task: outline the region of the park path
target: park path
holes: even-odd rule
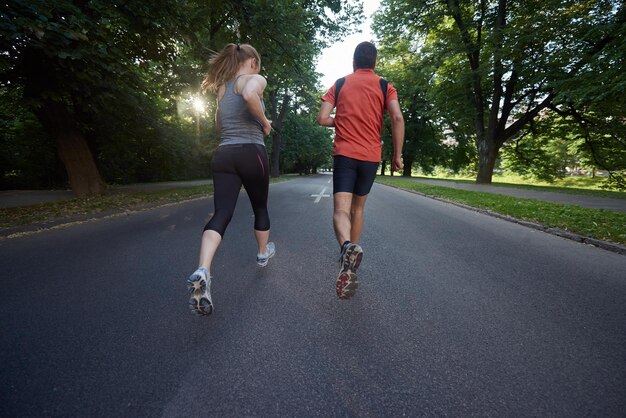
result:
[[[418,178],[410,178],[409,180],[426,184],[480,192],[490,193],[557,203],[576,205],[589,208],[613,210],[614,211],[626,212],[626,199],[617,199],[584,195],[545,191],[523,189],[519,188],[494,185],[489,185],[432,179]]]

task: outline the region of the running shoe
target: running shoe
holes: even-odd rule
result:
[[[266,250],[264,254],[258,254],[256,258],[257,265],[261,267],[265,267],[268,263],[269,259],[273,257],[275,254],[275,244],[272,242],[268,242],[266,246]]]
[[[354,295],[358,287],[358,280],[356,272],[361,262],[363,255],[363,250],[358,244],[346,243],[342,248],[342,253],[340,261],[341,269],[336,282],[336,288],[337,296],[342,299],[348,299]]]
[[[190,294],[189,305],[191,310],[198,315],[210,315],[213,311],[213,306],[210,293],[211,278],[206,269],[202,267],[196,270],[188,279],[188,287]]]

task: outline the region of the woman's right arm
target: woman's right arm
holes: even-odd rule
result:
[[[262,125],[264,135],[269,135],[271,128],[271,124],[265,115],[261,103],[261,99],[263,95],[263,92],[267,84],[265,78],[256,74],[246,77],[245,83],[241,92],[243,98],[246,106],[255,119],[259,121]]]

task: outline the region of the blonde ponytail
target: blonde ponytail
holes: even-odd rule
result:
[[[219,86],[234,78],[239,68],[241,63],[250,58],[255,58],[260,66],[260,56],[254,47],[248,44],[240,44],[229,43],[218,53],[213,53],[209,60],[209,70],[201,85],[203,93],[209,91],[214,92],[218,90]]]

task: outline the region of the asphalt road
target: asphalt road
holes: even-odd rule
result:
[[[185,279],[196,267],[200,233],[213,204],[209,198],[0,241],[0,261],[3,289],[0,296],[0,416],[432,416],[623,416],[626,406],[626,257],[386,186],[375,185],[367,205],[362,243],[365,251],[358,293],[350,300],[337,300],[333,289],[339,260],[331,222],[330,176],[320,175],[270,185],[270,213],[277,254],[265,269],[256,268],[251,209],[244,194],[212,268],[215,314],[198,318],[188,311]]]

